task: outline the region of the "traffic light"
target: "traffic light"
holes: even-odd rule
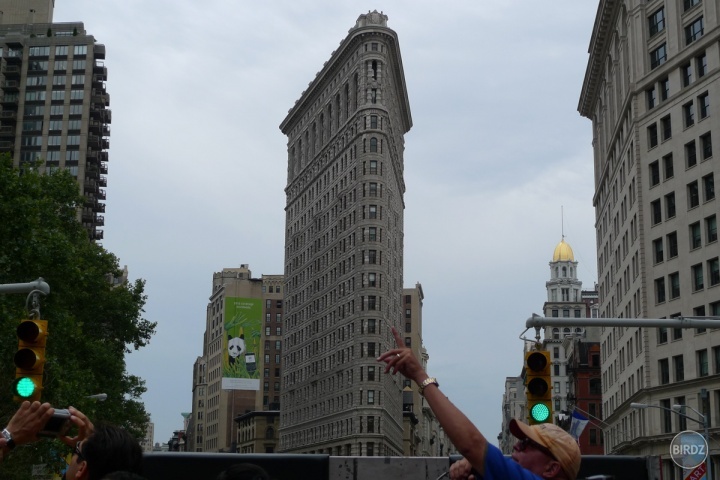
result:
[[[525,352],[526,389],[528,416],[528,423],[531,425],[552,422],[552,403],[551,370],[550,355],[548,351],[538,350]]]
[[[42,392],[43,370],[45,359],[45,348],[47,337],[47,320],[22,320],[17,328],[18,344],[18,349],[14,357],[14,361],[16,368],[16,378],[13,384],[13,394],[16,401],[31,400],[29,401],[39,400]]]

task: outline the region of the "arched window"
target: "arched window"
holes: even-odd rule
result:
[[[570,328],[566,327],[563,331],[564,335],[569,335],[571,332]]]
[[[378,143],[377,138],[373,137],[371,137],[370,140],[370,152],[372,153],[376,153],[378,150]]]
[[[552,333],[552,338],[555,339],[559,339],[560,337],[559,328],[553,328]]]
[[[559,277],[559,267],[556,267],[555,270],[555,276],[556,278]]]
[[[372,77],[374,80],[378,80],[377,79],[378,68],[377,61],[374,60],[373,59],[371,69],[372,67]]]
[[[567,269],[566,267],[562,267],[562,276],[565,277],[567,276]]]
[[[267,439],[269,440],[274,438],[274,428],[271,426],[269,426],[266,430],[265,439]]]

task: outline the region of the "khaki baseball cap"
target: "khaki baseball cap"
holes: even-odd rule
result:
[[[512,418],[509,425],[511,433],[520,440],[528,438],[548,449],[558,461],[565,472],[570,479],[575,479],[580,469],[581,457],[581,453],[578,445],[574,438],[559,426],[549,423],[540,424],[531,426]]]

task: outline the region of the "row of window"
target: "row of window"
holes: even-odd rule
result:
[[[700,183],[696,180],[687,184],[687,211],[699,206],[700,202],[700,185],[702,185],[703,199],[705,203],[715,199],[714,174],[703,176]],[[664,195],[665,211],[665,220],[676,217],[676,205],[675,192]],[[650,203],[651,217],[652,226],[660,224],[663,220],[661,198]]]
[[[66,112],[70,115],[82,115],[83,109],[83,104],[71,104],[66,107],[65,105],[51,105],[49,111],[51,116],[63,116]],[[24,117],[41,116],[45,116],[45,105],[25,105],[24,112]]]
[[[32,131],[42,131],[44,123],[43,120],[27,120],[23,122],[23,132]],[[50,120],[48,123],[48,131],[63,131],[63,120]],[[67,131],[80,130],[81,128],[82,120],[69,120],[67,123]]]
[[[27,70],[29,76],[44,76],[48,71],[59,72],[64,72],[68,70],[68,65],[70,65],[72,71],[75,72],[85,71],[87,66],[86,60],[77,60],[70,62],[63,60],[56,61],[51,64],[47,61],[29,61]],[[84,79],[85,75],[73,75],[73,77],[79,76]]]
[[[658,380],[660,385],[665,385],[671,383],[671,361],[672,363],[673,382],[685,381],[685,366],[684,357],[682,354],[668,358],[658,359]],[[695,373],[696,377],[702,377],[710,375],[710,370],[708,349],[702,349],[695,352]],[[712,347],[714,374],[720,373],[720,347]]]
[[[691,278],[693,291],[699,291],[705,288],[705,274],[707,277],[709,288],[720,284],[720,263],[717,257],[706,261],[704,265],[702,263],[691,266]],[[654,282],[655,290],[655,299],[657,304],[664,303],[667,299],[672,300],[679,298],[681,289],[679,272],[674,272],[665,277],[656,278]],[[720,307],[720,302],[710,304],[711,310],[716,311],[711,315],[716,315]]]
[[[704,21],[702,15],[692,21],[684,27],[685,41],[686,46],[694,42],[703,36],[704,32]],[[651,37],[665,29],[665,22],[664,9],[660,8],[648,17],[648,26]],[[663,64],[667,61],[667,44],[664,42],[651,50],[649,54],[651,70]]]
[[[26,91],[25,96],[25,101],[45,101],[47,97],[44,89],[39,91]],[[66,93],[65,90],[52,90],[49,98],[53,101],[60,101],[65,100]],[[84,97],[84,90],[70,90],[69,100],[82,100]],[[8,94],[4,99],[8,100]]]
[[[50,52],[50,46],[34,46],[28,48],[28,53],[30,57],[41,56],[49,56]],[[65,45],[56,45],[54,49],[56,56],[68,56],[69,46]],[[87,55],[87,45],[73,45],[73,53],[75,56],[80,55]],[[17,57],[17,52],[23,52],[20,50],[13,50]]]
[[[669,140],[672,136],[672,125],[671,116],[668,115],[660,119],[660,129],[658,129],[658,124],[654,122],[647,127],[648,149],[651,149],[657,146],[659,142],[659,132],[662,142]],[[711,132],[708,132],[700,137],[703,156],[703,160],[707,159],[712,156],[712,147]],[[692,126],[695,121],[695,108],[693,103],[688,103],[683,108],[683,117],[686,123],[686,127]],[[696,158],[695,142],[693,140],[693,151],[688,153],[686,149],[686,156],[691,152],[696,163]],[[700,105],[705,105],[708,99],[699,97],[698,101],[704,102]],[[707,116],[707,111],[700,111]],[[688,121],[693,122],[688,124]]]
[[[655,264],[662,263],[665,259],[665,251],[669,260],[678,256],[678,245],[677,232],[671,232],[664,237],[657,238],[653,242],[653,259]],[[717,219],[716,215],[712,215],[704,219],[705,235],[705,239],[706,243],[716,242],[718,238],[717,233]],[[701,222],[695,222],[689,226],[689,243],[691,251],[702,246],[702,233]]]
[[[40,152],[36,151],[21,151],[21,163],[31,163],[41,158]],[[61,154],[61,150],[48,150],[43,158],[48,163],[60,161]],[[77,162],[79,159],[79,150],[69,150],[65,152],[65,162],[66,166],[71,162]],[[76,169],[70,171],[73,176],[77,176],[77,167],[73,167]],[[51,168],[49,165],[47,168]]]
[[[61,145],[63,138],[66,138],[66,145],[70,146],[71,145],[75,146],[80,145],[80,135],[70,135],[66,136],[58,135],[48,135],[48,145],[57,146]],[[43,136],[22,136],[21,143],[24,146],[43,146]]]

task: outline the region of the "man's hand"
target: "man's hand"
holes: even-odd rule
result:
[[[72,406],[68,408],[71,414],[70,420],[74,425],[78,427],[78,434],[72,437],[67,436],[63,437],[60,437],[61,441],[67,445],[74,448],[77,443],[86,439],[94,432],[94,427],[91,421],[87,417],[87,416]]]
[[[396,348],[382,354],[377,360],[386,363],[385,373],[392,372],[393,374],[400,372],[406,377],[414,381],[418,384],[422,383],[428,376],[417,359],[409,348],[405,347],[404,343],[400,335],[393,326],[391,329],[398,348]]]
[[[472,470],[472,467],[468,460],[464,458],[453,463],[450,467],[450,480],[475,480],[475,475],[471,474]]]
[[[24,401],[16,413],[15,413],[6,427],[12,436],[15,444],[20,445],[32,442],[38,439],[37,435],[42,429],[55,412],[49,403],[45,403]]]

